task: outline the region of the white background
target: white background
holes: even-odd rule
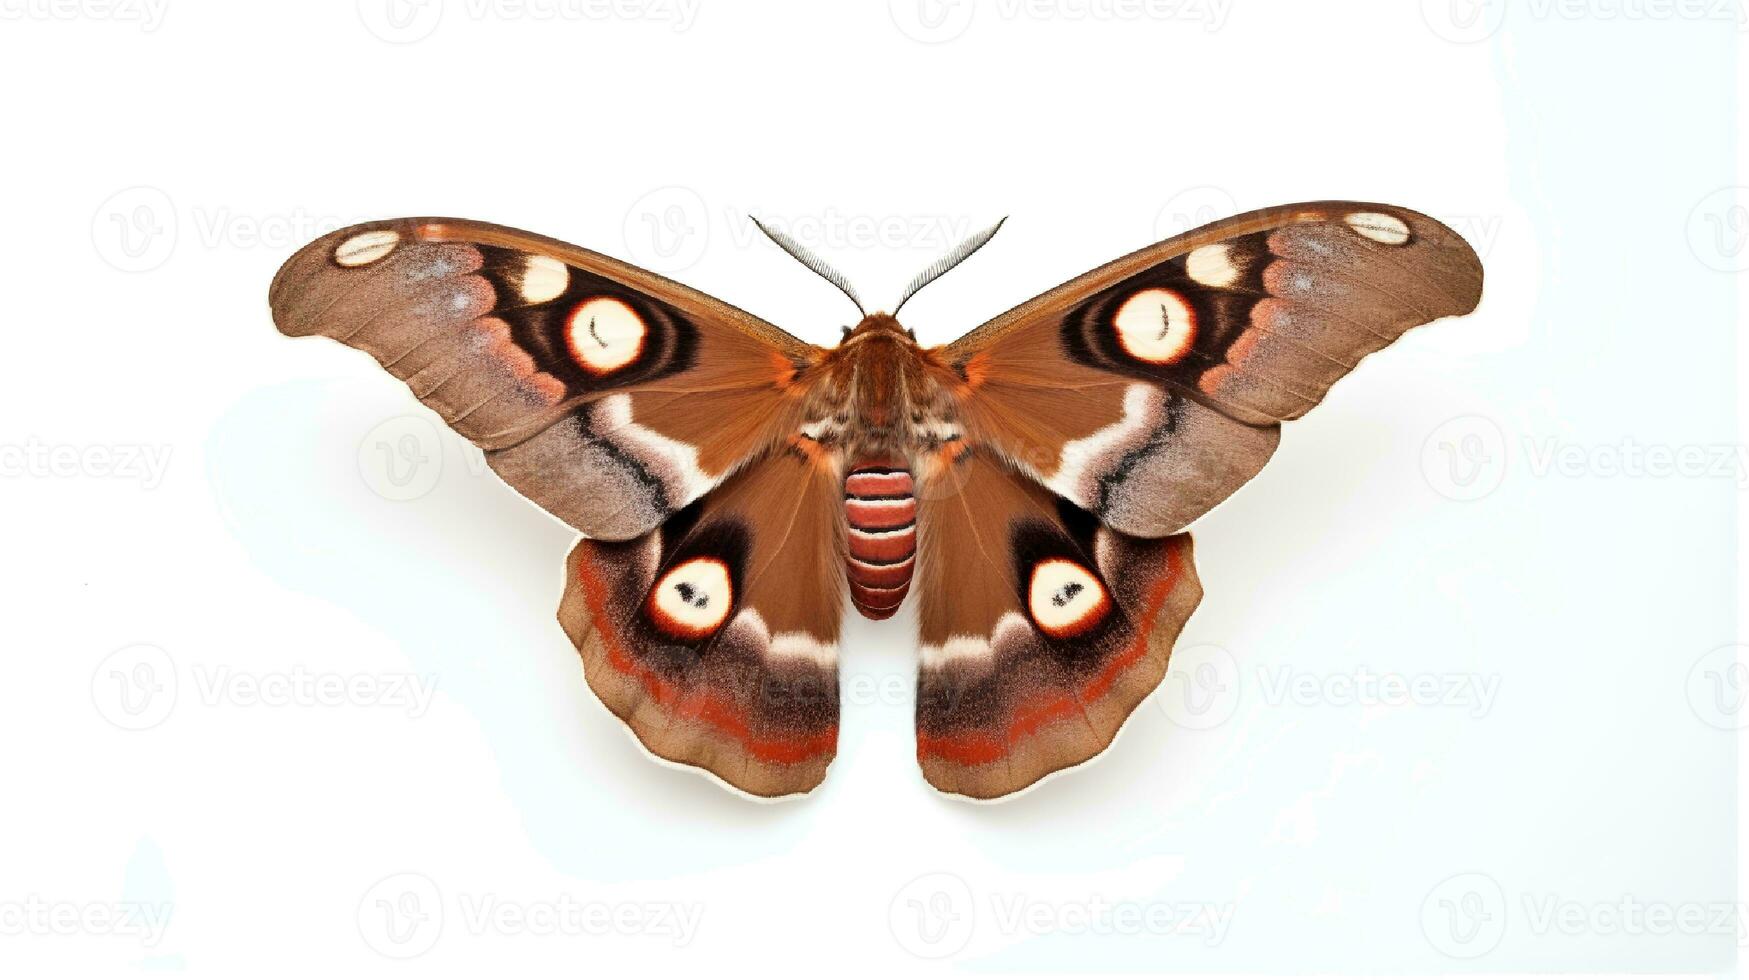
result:
[[[5,152],[0,440],[5,654],[0,682],[0,971],[10,975],[521,975],[880,974],[916,970],[1180,972],[1734,971],[1744,922],[1737,903],[1737,742],[1749,682],[1738,663],[1736,509],[1745,481],[1736,417],[1736,312],[1749,251],[1738,151],[1740,14],[1720,2],[1363,3],[915,0],[853,4],[446,0],[252,4],[167,0],[0,0]],[[940,797],[917,776],[911,730],[914,619],[848,627],[839,759],[811,797],[762,807],[647,759],[590,693],[554,615],[570,532],[515,495],[365,355],[275,333],[264,303],[270,275],[297,245],[343,222],[406,214],[456,214],[538,230],[659,269],[823,344],[853,316],[848,303],[752,232],[751,211],[815,247],[879,303],[962,234],[1012,214],[992,245],[907,307],[907,323],[935,344],[1101,261],[1233,210],[1329,196],[1382,200],[1444,217],[1484,255],[1488,287],[1479,313],[1421,330],[1369,361],[1288,434],[1269,469],[1195,529],[1206,597],[1164,683],[1102,760],[999,806]]]

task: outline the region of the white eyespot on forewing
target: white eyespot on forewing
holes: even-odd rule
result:
[[[1138,291],[1123,302],[1112,319],[1119,344],[1129,356],[1150,364],[1169,365],[1177,362],[1189,353],[1194,344],[1196,332],[1195,312],[1178,292],[1163,288],[1149,288]]]
[[[682,639],[695,640],[706,638],[715,633],[727,619],[734,603],[733,588],[727,564],[715,557],[698,557],[680,563],[661,577],[651,591],[646,606],[651,619],[663,632]]]
[[[1343,220],[1355,233],[1378,243],[1395,246],[1405,244],[1410,239],[1410,229],[1403,220],[1393,215],[1373,212],[1358,212],[1346,215]]]
[[[1186,273],[1194,281],[1205,286],[1220,288],[1228,287],[1238,278],[1240,271],[1237,265],[1233,262],[1230,247],[1222,242],[1198,247],[1186,256]]]
[[[569,269],[564,263],[545,255],[531,255],[527,259],[518,282],[518,290],[523,300],[530,303],[545,303],[563,294],[569,283]]]
[[[1029,612],[1040,630],[1053,638],[1063,639],[1080,635],[1099,625],[1110,613],[1112,606],[1108,593],[1098,577],[1079,563],[1063,558],[1050,558],[1039,562],[1033,568],[1028,594]]]
[[[566,339],[573,358],[585,370],[597,375],[607,375],[627,366],[637,359],[643,349],[647,328],[641,317],[623,301],[610,297],[593,297],[580,302],[569,316],[566,329]]]
[[[397,246],[401,235],[393,229],[380,229],[360,233],[346,239],[336,247],[333,258],[337,265],[348,268],[356,268],[376,262],[389,254]]]

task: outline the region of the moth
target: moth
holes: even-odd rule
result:
[[[995,227],[974,236],[916,277],[890,312],[865,313],[833,349],[809,344],[740,309],[632,265],[546,237],[470,220],[411,218],[355,225],[313,241],[284,264],[269,289],[273,319],[286,335],[322,334],[369,353],[483,454],[506,483],[583,535],[569,555],[558,620],[580,654],[587,684],[651,752],[763,798],[806,792],[820,783],[835,753],[839,711],[837,649],[845,616],[890,617],[910,595],[920,629],[915,752],[926,780],[945,793],[996,799],[1098,755],[1164,675],[1173,642],[1202,596],[1186,527],[1253,477],[1276,449],[1281,425],[1318,405],[1334,382],[1413,326],[1474,310],[1483,284],[1477,254],[1451,229],[1413,210],[1371,203],[1321,202],[1274,207],[1228,218],[1131,253],[1039,295],[944,346],[923,347],[895,315],[912,295],[988,242]],[[846,279],[785,235],[766,231],[780,246],[863,305]]]

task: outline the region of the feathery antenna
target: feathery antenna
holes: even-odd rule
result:
[[[969,237],[944,256],[926,268],[911,281],[892,310],[895,316],[901,307],[918,291],[962,262],[990,240],[1006,220],[1006,215],[990,227]]]
[[[863,316],[868,315],[861,301],[846,278],[805,247],[786,234],[767,227],[756,216],[748,215],[762,233],[799,262],[838,288],[852,301]]]

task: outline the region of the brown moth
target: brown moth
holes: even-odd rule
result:
[[[323,334],[368,352],[484,454],[504,481],[584,535],[570,555],[558,620],[580,652],[588,685],[656,756],[701,768],[759,797],[801,793],[819,784],[835,752],[838,712],[837,647],[846,594],[858,614],[885,619],[911,594],[921,626],[915,745],[924,777],[941,791],[998,798],[1099,754],[1163,676],[1174,639],[1202,596],[1185,527],[1257,474],[1275,449],[1282,421],[1300,417],[1361,359],[1416,325],[1472,311],[1483,287],[1478,256],[1450,229],[1415,211],[1375,204],[1326,202],[1276,207],[1226,219],[1125,256],[1036,297],[943,347],[923,348],[891,313],[869,313],[831,350],[805,343],[754,316],[663,277],[555,240],[486,223],[415,217],[347,227],[305,246],[281,268],[269,292],[274,321],[286,335]],[[992,227],[924,272],[895,306],[988,241]],[[844,279],[782,234],[776,242],[856,299]]]

